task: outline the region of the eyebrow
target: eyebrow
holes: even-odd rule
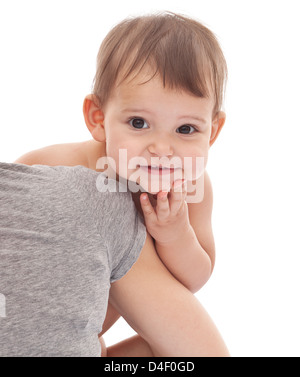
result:
[[[144,109],[139,109],[129,108],[125,108],[127,109],[123,109],[122,112],[126,112],[137,113],[145,112],[151,114],[152,114],[152,112],[148,110]]]
[[[196,120],[202,123],[205,123],[206,125],[207,121],[203,118],[199,117],[196,115],[184,115],[186,116],[181,116],[178,118],[179,120],[184,119],[191,119]]]
[[[196,115],[191,115],[192,114],[188,115],[184,115],[179,117],[178,120],[187,119],[191,119],[196,120],[202,123],[206,124],[207,122],[205,119],[200,117]],[[122,112],[139,113],[143,113],[141,112],[152,114],[154,113],[148,110],[144,109],[142,109],[126,108],[122,110]]]

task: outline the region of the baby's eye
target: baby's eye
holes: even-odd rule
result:
[[[144,119],[140,118],[134,118],[129,121],[129,122],[134,128],[141,129],[148,127],[148,125]]]
[[[182,134],[190,134],[194,132],[192,131],[196,132],[199,131],[196,128],[190,125],[185,125],[181,126],[175,131]]]

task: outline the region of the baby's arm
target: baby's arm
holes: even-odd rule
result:
[[[199,203],[187,204],[184,199],[186,193],[175,192],[173,187],[169,195],[169,199],[162,200],[162,193],[157,194],[157,207],[154,209],[149,201],[141,199],[141,205],[145,218],[146,225],[149,232],[155,240],[155,244],[156,250],[163,262],[176,279],[192,292],[198,291],[208,280],[213,270],[215,258],[215,250],[214,241],[211,224],[212,204],[213,201],[211,184],[207,172],[205,172],[204,181],[204,199]]]
[[[40,149],[29,152],[22,156],[17,159],[14,163],[18,163],[28,165],[34,165],[38,164],[41,165],[56,166],[60,165],[67,166],[74,166],[78,165],[87,166],[88,161],[84,149],[85,143],[70,143],[66,144],[60,144],[48,146]]]
[[[229,356],[228,351],[218,331],[213,322],[194,295],[174,278],[161,262],[155,251],[151,238],[148,236],[144,247],[138,260],[129,272],[120,280],[112,284],[110,295],[110,302],[125,319],[134,330],[138,332],[149,346],[154,356],[172,357]]]

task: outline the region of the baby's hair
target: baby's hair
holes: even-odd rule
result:
[[[101,45],[97,59],[97,70],[94,82],[93,93],[97,96],[101,106],[104,106],[115,87],[134,74],[134,77],[140,73],[144,67],[152,70],[154,76],[159,73],[165,88],[183,90],[199,97],[206,97],[213,96],[215,103],[213,113],[216,114],[221,110],[227,77],[227,66],[223,53],[215,36],[209,29],[197,21],[188,17],[168,12],[158,14],[149,15],[126,19],[114,27],[108,34]]]

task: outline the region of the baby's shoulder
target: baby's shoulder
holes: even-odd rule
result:
[[[14,162],[29,165],[34,165],[38,164],[40,165],[57,166],[61,165],[66,166],[75,166],[80,165],[88,167],[88,159],[86,153],[86,142],[79,143],[74,143],[58,144],[49,146],[29,152],[19,158]]]

